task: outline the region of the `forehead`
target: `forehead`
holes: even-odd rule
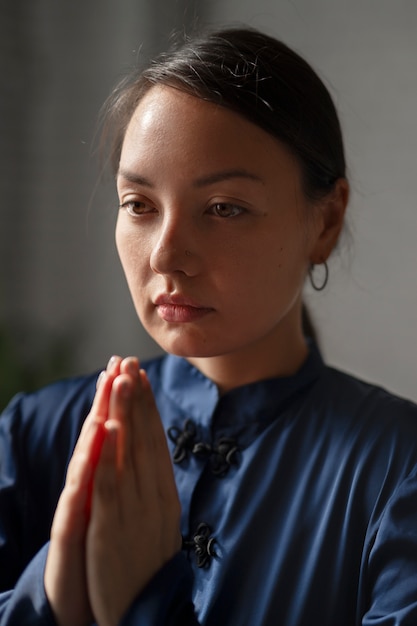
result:
[[[227,137],[234,137],[236,142],[239,134],[235,131],[244,131],[256,137],[258,128],[236,113],[224,107],[188,94],[172,87],[160,86],[153,86],[145,95],[139,103],[132,116],[127,128],[125,140],[134,135],[140,135],[144,138],[154,141],[163,140],[172,136],[176,136],[178,140],[191,139],[196,133],[200,140],[206,140],[210,137],[215,138],[218,132],[226,133]],[[268,134],[261,132],[265,135],[264,139],[269,140]],[[257,142],[261,138],[257,137]]]
[[[275,176],[277,167],[299,177],[298,166],[293,156],[285,146],[274,137],[258,126],[232,110],[211,102],[206,101],[173,88],[164,86],[154,86],[143,97],[134,112],[128,125],[124,139],[121,156],[121,167],[130,169],[157,166],[158,162],[162,165],[168,161],[174,169],[182,168],[200,170],[198,174],[205,175],[210,169],[215,170],[221,168],[241,168],[253,170],[257,175]]]

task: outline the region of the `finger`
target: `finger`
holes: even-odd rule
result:
[[[168,501],[176,500],[176,489],[170,457],[165,434],[153,396],[150,384],[144,371],[140,370],[137,384],[133,386],[132,403],[126,428],[127,435],[131,441],[130,452],[132,465],[134,469],[136,482],[140,493],[149,502],[161,496]]]
[[[140,373],[143,402],[143,412],[147,417],[151,438],[151,457],[154,462],[156,477],[156,486],[160,497],[167,502],[177,502],[178,498],[172,463],[165,432],[155,401],[150,384],[145,371],[141,369]]]
[[[97,440],[102,438],[103,425],[99,422],[92,422],[85,435],[84,442],[80,445],[70,461],[65,486],[60,498],[54,520],[52,532],[69,541],[78,541],[84,535],[88,519],[93,469],[90,456],[90,451],[96,444]]]
[[[111,392],[111,379],[105,375],[99,388],[96,395],[95,404],[86,419],[83,426],[68,467],[65,486],[69,489],[71,487],[74,497],[80,499],[80,507],[85,511],[87,521],[89,517],[91,505],[92,479],[93,473],[98,461],[101,449],[103,438],[103,426],[107,418],[108,410],[108,398]]]
[[[146,425],[146,414],[142,408],[143,398],[141,394],[141,384],[138,368],[133,376],[124,373],[117,377],[113,383],[109,406],[109,420],[117,422],[120,426],[118,458],[123,476],[121,483],[121,488],[123,492],[123,498],[127,504],[132,497],[140,499],[138,501],[150,503],[156,488],[155,478],[152,469],[148,461],[151,445],[151,436]],[[121,371],[127,371],[127,363],[125,363]],[[135,367],[139,364],[136,360]]]
[[[82,484],[86,490],[85,501],[85,509],[88,517],[91,505],[92,480],[92,476],[98,461],[104,436],[103,426],[108,416],[108,408],[111,391],[112,383],[119,370],[121,359],[118,357],[114,357],[109,361],[108,371],[104,372],[97,390],[91,411],[84,423],[83,427],[68,468],[67,477],[67,483],[73,485],[75,490],[77,484],[79,490]]]
[[[153,396],[151,387],[144,371],[135,374],[136,380],[126,374],[122,374],[116,378],[113,384],[109,408],[109,419],[120,423],[120,466],[123,470],[124,477],[120,487],[122,500],[127,504],[123,509],[128,514],[132,493],[136,493],[137,502],[145,508],[154,510],[169,507],[169,514],[175,518],[179,517],[180,511],[173,471],[165,434]],[[123,366],[121,371],[128,371]]]
[[[120,365],[120,373],[125,374],[131,376],[134,381],[138,380],[139,376],[139,360],[135,357],[129,356],[122,361]]]
[[[137,376],[130,390],[131,396],[131,405],[130,410],[127,416],[126,427],[126,436],[128,439],[125,449],[128,460],[136,485],[138,493],[149,503],[155,496],[157,484],[154,468],[155,461],[152,457],[154,453],[153,436],[152,430],[150,424],[149,408],[147,404],[142,385],[142,378],[138,371]]]
[[[139,362],[137,357],[127,357],[120,362],[118,376],[113,379],[112,390],[113,398],[110,397],[109,417],[121,423],[125,422],[123,427],[128,429],[130,428],[128,412],[130,406],[131,394],[131,390],[139,381]]]
[[[180,523],[181,508],[178,496],[170,454],[164,429],[154,398],[150,384],[145,372],[141,370],[140,374],[141,382],[142,415],[146,420],[146,424],[149,434],[149,442],[147,446],[148,457],[145,462],[148,472],[145,485],[141,484],[143,492],[149,484],[154,493],[147,493],[147,497],[152,498],[154,510],[159,512],[159,527],[160,531],[159,540],[159,547],[160,553],[166,560],[181,547]],[[152,477],[152,484],[149,478],[150,473]]]
[[[103,442],[105,435],[104,422],[95,419],[90,425],[83,440],[75,451],[70,463],[68,474],[68,485],[72,487],[71,492],[77,500],[77,504],[70,504],[70,506],[76,506],[77,511],[84,510],[86,523],[89,520],[91,511],[91,502],[93,486],[94,472],[100,457]]]
[[[131,456],[130,452],[131,440],[130,416],[132,403],[134,382],[131,377],[125,374],[120,374],[113,382],[110,396],[108,416],[108,420],[112,423],[117,423],[119,426],[117,452],[118,467],[126,466],[131,463]]]
[[[109,412],[109,402],[111,394],[112,385],[120,370],[122,359],[117,356],[112,356],[98,386],[92,409],[89,417],[94,425],[96,423],[101,424],[101,428],[97,427],[95,436],[91,440],[84,441],[84,436],[80,442],[81,449],[80,454],[86,458],[89,465],[90,473],[88,480],[85,507],[87,519],[90,518],[92,502],[93,486],[93,475],[96,469],[101,453],[103,443],[105,439],[105,430],[103,426],[108,418]]]
[[[98,443],[102,437],[103,423],[99,420],[92,419],[84,427],[83,438],[78,441],[70,461],[68,468],[66,480],[66,484],[81,485],[87,484],[94,468],[92,460],[96,454]]]
[[[97,382],[97,389],[93,404],[92,409],[97,417],[101,417],[105,420],[107,418],[108,410],[108,404],[111,391],[111,386],[113,381],[120,372],[120,366],[123,360],[118,356],[112,356],[110,359],[106,368],[100,375],[99,379]]]
[[[105,518],[106,522],[106,526],[111,526],[113,517],[117,521],[120,515],[117,457],[118,439],[121,428],[119,423],[115,421],[107,421],[103,429],[103,439],[100,454],[94,475],[92,497],[91,504],[93,525],[100,524]]]
[[[85,421],[81,430],[77,445],[82,441],[89,426],[92,421],[96,421],[105,422],[108,416],[108,406],[111,392],[112,382],[119,373],[122,360],[119,356],[113,356],[109,361],[106,369],[101,372],[97,380],[96,387],[96,392],[91,409]]]
[[[98,384],[96,394],[89,417],[92,421],[104,424],[108,418],[109,410],[109,402],[111,394],[112,385],[120,370],[122,359],[117,356],[113,356],[109,361],[107,368],[100,374],[100,384]],[[99,429],[96,437],[92,443],[89,455],[91,464],[94,471],[99,458],[104,437],[104,431]]]

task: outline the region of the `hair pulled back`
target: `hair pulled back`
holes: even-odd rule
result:
[[[160,54],[144,71],[134,74],[118,86],[108,101],[105,117],[105,131],[112,131],[111,159],[114,170],[117,171],[126,128],[140,100],[153,85],[170,86],[207,101],[213,102],[237,112],[284,143],[297,158],[302,170],[305,194],[313,200],[329,193],[338,178],[345,177],[345,161],[341,129],[336,110],[328,90],[309,64],[286,45],[272,37],[255,30],[245,28],[223,30],[191,38],[167,53]]]

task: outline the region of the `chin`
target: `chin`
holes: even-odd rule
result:
[[[201,325],[173,325],[171,326],[152,323],[145,324],[142,319],[142,325],[155,342],[167,353],[184,358],[211,358],[223,356],[240,350],[250,342],[246,334],[242,336],[242,332],[232,334],[231,328],[225,329],[216,328],[211,327],[202,329]]]
[[[177,334],[171,333],[152,333],[148,331],[155,342],[166,352],[184,358],[208,358],[218,356],[225,351],[217,349],[214,343],[201,336],[196,337],[191,334],[186,332]]]
[[[166,353],[172,354],[179,357],[188,358],[208,358],[220,355],[217,351],[210,350],[207,346],[203,347],[202,346],[186,345],[182,342],[158,342],[159,344]]]

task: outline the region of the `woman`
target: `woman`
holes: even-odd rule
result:
[[[339,238],[349,195],[339,121],[329,94],[309,65],[280,42],[252,30],[228,30],[199,38],[163,57],[118,89],[109,104],[108,125],[114,130],[113,159],[120,203],[116,232],[117,246],[138,316],[149,333],[169,354],[141,365],[135,357],[112,357],[104,374],[57,383],[35,394],[15,398],[0,421],[1,473],[1,626],[36,624],[123,626],[151,624],[299,625],[406,624],[417,623],[417,408],[412,404],[325,366],[317,349],[302,332],[302,289],[307,275],[318,290],[328,281],[327,261]]]

